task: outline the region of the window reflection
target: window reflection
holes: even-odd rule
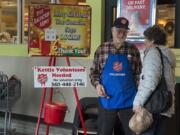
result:
[[[164,27],[164,28],[167,33],[167,46],[172,48],[173,46],[174,48],[175,36],[175,4],[165,4],[161,5],[158,5],[157,10],[157,24],[163,27]]]
[[[36,1],[38,0],[0,0],[0,44],[7,44],[5,43],[17,44],[22,43],[27,44],[28,40],[28,8],[31,3],[40,3]],[[51,1],[49,0],[42,0],[39,2],[44,3],[48,3]]]
[[[14,43],[16,38],[17,32],[17,0],[0,0],[0,43]]]
[[[35,0],[0,0],[0,44],[4,44],[8,43],[13,44],[20,44],[22,43],[27,44],[28,42],[28,23],[29,5],[32,3],[41,3],[46,4],[50,3],[55,0],[43,0],[39,1]],[[84,0],[77,0],[80,2],[84,2]],[[61,0],[56,0],[57,2],[57,3]]]

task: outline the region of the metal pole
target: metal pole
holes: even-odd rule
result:
[[[53,89],[54,91],[53,87],[50,88],[50,92],[49,101],[47,102],[52,103],[53,95]],[[55,66],[56,64],[56,57],[53,57],[51,61],[50,67],[51,66]],[[46,135],[50,134],[49,133],[50,124],[49,126],[49,124],[46,124]]]
[[[180,15],[179,17],[180,9],[180,2],[179,0],[175,0],[176,7],[175,8],[175,46],[173,47],[178,48],[180,48],[180,37],[179,39],[180,33],[180,24],[179,26],[180,20]],[[176,105],[175,103],[176,107],[176,131],[177,131],[176,135],[179,135],[180,133],[180,119],[179,115],[180,111],[179,108],[180,110],[180,105],[179,101],[180,95],[179,88],[180,90],[180,83],[177,83],[176,86]]]
[[[40,122],[42,114],[42,109],[43,111],[44,104],[46,93],[46,88],[43,88],[43,91],[41,99],[40,109],[38,117],[38,120],[35,131],[35,135],[38,135],[39,132]],[[51,66],[53,59],[54,58],[50,57],[48,66]]]
[[[88,135],[87,134],[86,132],[87,132],[84,121],[81,109],[81,105],[80,104],[78,95],[77,90],[76,86],[75,88],[74,86],[73,88],[74,92],[73,90],[76,101],[79,114],[81,123],[84,133],[84,135]],[[69,57],[66,57],[66,62],[68,66],[71,66],[70,62]]]
[[[23,25],[24,27],[24,21],[23,17],[24,13],[24,0],[17,0],[17,44],[18,44],[22,43],[24,34],[24,30]]]
[[[180,1],[179,0],[175,0],[177,1],[174,3],[176,3],[175,14],[175,48],[180,48],[180,37],[179,39],[180,33],[180,24],[179,26],[180,20],[180,15],[179,17],[180,9]]]

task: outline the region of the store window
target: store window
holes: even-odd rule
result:
[[[39,1],[35,0],[0,0],[0,45],[3,44],[27,44],[28,42],[28,23],[29,5],[32,3],[36,3],[34,4],[41,3],[46,4],[57,1],[58,4],[59,0],[43,0]],[[85,0],[78,0],[78,2],[85,2]]]
[[[158,5],[157,10],[157,24],[163,27],[164,27],[165,30],[167,34],[167,41],[168,41],[167,43],[168,47],[174,48],[172,47],[174,47],[175,37],[175,4],[164,4],[162,5]]]
[[[17,37],[17,0],[0,0],[0,43],[15,43],[15,41]]]
[[[0,45],[3,44],[27,44],[28,40],[28,8],[31,3],[37,3],[37,0],[0,0]],[[49,0],[42,0],[39,2],[44,3],[48,3],[51,1]]]

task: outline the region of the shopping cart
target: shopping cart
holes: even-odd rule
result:
[[[5,113],[4,118],[4,126],[3,131],[0,132],[0,134],[6,135],[6,133],[7,135],[9,130],[10,132],[11,122],[11,111],[14,104],[20,97],[21,95],[21,82],[16,76],[12,76],[9,80],[8,77],[8,76],[4,74],[1,71],[0,74],[0,111]]]

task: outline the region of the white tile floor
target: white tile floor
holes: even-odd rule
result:
[[[12,131],[10,135],[33,135],[35,134],[35,130],[36,124],[35,122],[30,122],[14,119],[12,119],[11,126],[11,131]],[[58,126],[50,126],[49,135],[71,135],[71,130],[70,128],[66,128]],[[39,131],[39,135],[45,135],[46,133],[46,125],[41,123],[40,126]],[[0,125],[1,131],[4,126],[3,124],[4,124],[3,120],[5,119],[0,118]],[[0,135],[4,135],[1,133],[0,133]]]

